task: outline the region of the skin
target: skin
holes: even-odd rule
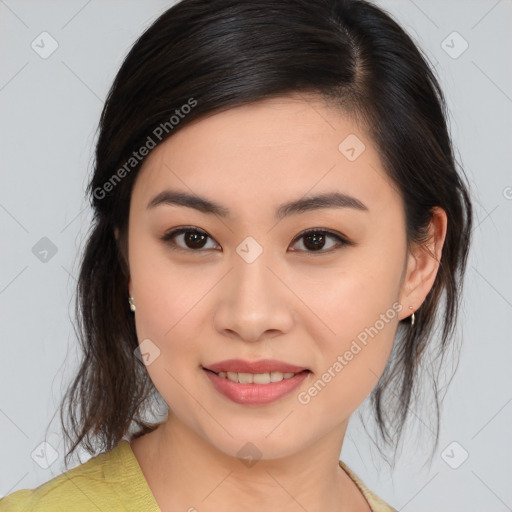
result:
[[[136,330],[140,342],[148,338],[161,352],[146,368],[155,386],[170,408],[168,418],[153,432],[130,442],[157,503],[164,510],[234,511],[241,510],[321,511],[370,511],[367,501],[338,463],[349,418],[376,385],[390,355],[399,321],[420,307],[434,282],[446,232],[446,213],[436,208],[426,245],[407,247],[403,201],[384,171],[374,145],[364,130],[343,114],[314,96],[288,95],[227,110],[189,124],[154,149],[146,159],[133,188],[129,219],[129,293],[134,297]],[[309,368],[312,372],[297,390],[273,403],[258,406],[235,404],[216,391],[200,366],[232,358],[251,360],[276,359]],[[349,348],[363,328],[371,326],[395,304],[403,306],[321,391],[306,404],[298,401],[298,393],[309,389]],[[296,214],[276,222],[274,212],[281,203],[332,190],[351,195],[366,205],[367,211],[345,208],[318,209]],[[196,194],[222,204],[233,213],[230,220],[182,206],[162,205],[150,210],[145,207],[156,194],[168,188]],[[209,234],[205,247],[196,249],[183,234],[173,239],[185,251],[173,250],[171,241],[161,241],[165,233],[180,226],[193,226]],[[311,239],[296,238],[303,230],[319,228],[343,234],[353,245],[337,246],[337,240],[328,237],[318,251],[311,249]],[[367,146],[355,161],[349,161],[337,146],[350,134],[355,134]],[[263,249],[263,253],[249,264],[235,250],[250,235]],[[249,468],[236,457],[239,450],[250,441],[263,455]]]

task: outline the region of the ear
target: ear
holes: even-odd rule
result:
[[[435,207],[432,212],[432,216],[428,230],[428,237],[426,241],[420,244],[414,244],[410,250],[408,255],[406,272],[400,293],[400,302],[403,306],[400,315],[400,319],[406,318],[419,309],[432,287],[435,281],[441,260],[442,250],[446,235],[447,227],[447,216],[445,210],[439,207]],[[411,310],[409,306],[413,306]]]

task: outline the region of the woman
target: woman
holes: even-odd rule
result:
[[[62,407],[64,429],[72,444],[68,457],[80,444],[97,456],[33,490],[20,490],[0,501],[0,510],[227,510],[389,511],[395,509],[373,494],[339,456],[350,416],[370,394],[383,444],[398,445],[425,348],[436,343],[442,356],[447,349],[455,323],[471,232],[472,209],[462,172],[458,173],[447,128],[443,95],[428,64],[406,33],[382,10],[362,0],[286,1],[184,0],[166,11],[136,42],[116,76],[101,117],[94,174],[88,188],[96,217],[80,267],[77,308],[85,359]],[[164,420],[151,424],[142,417],[160,397],[168,409]],[[65,427],[65,401],[71,426]]]

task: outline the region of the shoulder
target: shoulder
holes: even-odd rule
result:
[[[74,510],[87,511],[110,510],[127,510],[124,502],[123,489],[131,483],[123,478],[123,459],[126,455],[126,443],[120,443],[117,447],[108,452],[102,453],[46,482],[34,489],[22,489],[14,492],[0,500],[0,512],[20,512],[24,511],[45,512],[49,511],[56,512]]]
[[[346,472],[358,487],[364,496],[368,503],[371,508],[371,512],[397,512],[397,510],[384,501],[375,494],[369,489],[366,486],[363,482],[354,471],[349,468],[344,462],[340,460],[339,464]]]

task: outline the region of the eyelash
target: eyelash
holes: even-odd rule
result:
[[[298,252],[306,252],[315,255],[315,254],[330,253],[345,246],[350,246],[354,244],[341,235],[335,232],[326,229],[314,228],[300,233],[293,241],[293,245],[302,238],[315,234],[326,235],[337,240],[337,245],[331,249],[314,251],[306,250],[298,250]],[[194,249],[179,247],[172,239],[177,236],[186,233],[192,233],[201,235],[205,235],[212,240],[213,240],[205,231],[192,227],[187,227],[183,227],[174,229],[164,235],[161,239],[170,246],[172,250],[176,250],[190,253],[191,252],[204,252],[212,249]]]

